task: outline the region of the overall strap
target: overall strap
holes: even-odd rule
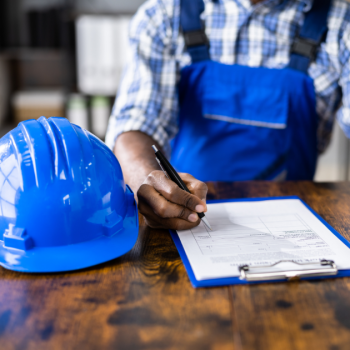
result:
[[[186,48],[192,59],[193,63],[201,61],[210,59],[209,50],[209,42],[208,40],[201,22],[200,16],[204,9],[204,4],[203,0],[181,0],[180,24],[183,32],[185,43]]]
[[[288,67],[303,72],[307,74],[311,62],[315,61],[319,47],[326,37],[328,27],[327,24],[328,14],[332,0],[313,0],[313,4],[311,9],[305,16],[304,23],[299,34],[295,39],[292,45],[291,52],[291,58]]]

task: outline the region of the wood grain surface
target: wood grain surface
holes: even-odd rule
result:
[[[0,268],[0,349],[215,349],[248,349],[275,350],[304,349],[331,350],[350,349],[350,278],[305,282],[280,283],[200,289],[192,288],[180,258],[168,232],[161,230],[151,230],[141,224],[138,242],[130,253],[108,263],[73,273],[34,275],[17,273]],[[209,198],[236,198],[298,195],[313,208],[346,238],[350,239],[350,183],[318,184],[307,182],[272,183],[262,182],[245,183],[209,183]]]

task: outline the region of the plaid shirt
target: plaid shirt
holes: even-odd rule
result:
[[[138,130],[149,135],[161,145],[167,153],[171,150],[169,142],[177,133],[178,106],[177,85],[181,68],[192,63],[184,45],[184,40],[180,30],[180,0],[148,0],[139,10],[131,22],[130,31],[130,41],[132,58],[125,70],[118,95],[112,111],[106,137],[106,144],[113,149],[117,136],[125,131]],[[212,60],[226,64],[238,64],[252,67],[285,68],[289,62],[290,47],[303,22],[305,12],[309,10],[313,0],[266,0],[254,6],[249,0],[205,0],[205,10],[202,15],[205,25],[205,30],[210,42],[210,54]],[[316,61],[309,67],[309,75],[314,81],[319,119],[318,136],[318,147],[320,152],[324,151],[329,142],[335,116],[346,134],[350,138],[350,4],[343,0],[334,0],[328,20],[328,31],[326,42],[321,45]]]

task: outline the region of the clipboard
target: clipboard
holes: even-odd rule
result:
[[[271,265],[259,266],[255,266],[241,265],[239,268],[241,276],[237,277],[233,277],[210,279],[198,281],[195,276],[183,246],[176,231],[170,230],[171,236],[183,262],[189,278],[194,288],[205,287],[211,287],[231,285],[282,282],[293,280],[308,280],[332,278],[345,277],[350,276],[350,270],[339,270],[334,262],[330,260],[321,260],[315,263],[300,264],[294,261],[289,261],[283,260]],[[321,222],[343,243],[350,248],[350,243],[303,201],[297,196],[286,196],[284,197],[271,197],[259,198],[237,199],[213,200],[208,200],[207,204],[218,203],[256,201],[290,199],[299,199],[311,213]],[[269,268],[284,262],[293,262],[296,266],[294,270],[288,270],[282,273],[269,272]],[[310,265],[305,269],[300,269],[300,265]]]

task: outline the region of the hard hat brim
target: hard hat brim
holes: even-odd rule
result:
[[[35,247],[26,251],[15,249],[9,249],[0,243],[0,265],[7,269],[20,272],[35,273],[44,273],[70,271],[82,269],[114,259],[123,255],[133,248],[137,240],[139,227],[138,224],[138,212],[135,202],[126,215],[124,222],[123,229],[112,236],[106,236],[102,235],[96,239],[76,244],[63,246],[47,247]]]

